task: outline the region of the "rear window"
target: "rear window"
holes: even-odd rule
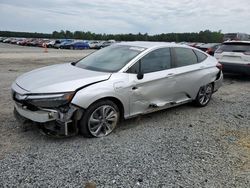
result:
[[[250,50],[250,43],[229,43],[227,44],[222,44],[222,46],[217,50],[220,50],[226,52],[249,52]]]
[[[174,51],[175,49],[176,60],[175,64],[176,67],[180,67],[190,65],[196,64],[198,61],[197,62],[197,57],[195,53],[194,53],[192,49],[186,48],[175,48]]]
[[[194,50],[195,53],[197,57],[198,61],[199,62],[200,62],[204,61],[207,57],[208,56],[203,53],[196,50]]]

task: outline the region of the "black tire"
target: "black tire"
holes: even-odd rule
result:
[[[98,101],[89,106],[89,107],[85,112],[79,123],[79,130],[81,134],[85,137],[89,138],[96,137],[101,137],[106,136],[112,132],[114,130],[118,123],[120,118],[120,113],[119,109],[115,103],[109,100],[104,100],[102,101]],[[109,133],[105,134],[106,133],[101,134],[98,136],[93,134],[91,130],[90,129],[90,119],[92,116],[93,118],[96,112],[97,114],[98,109],[99,109],[105,106],[109,107],[113,110],[116,111],[117,115],[117,119],[115,123],[112,125],[112,129]],[[110,126],[100,125],[103,126],[100,131],[107,132],[106,128]],[[97,126],[99,127],[100,120],[101,121],[103,121],[103,119],[101,120],[100,116],[98,117],[99,122]],[[101,123],[104,124],[104,122]],[[106,123],[108,123],[107,121]]]
[[[196,106],[203,107],[207,105],[210,101],[213,93],[213,84],[211,83],[209,84],[208,84],[204,86],[203,86],[200,88],[195,100],[194,103]]]

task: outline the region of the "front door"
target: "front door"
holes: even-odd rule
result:
[[[174,89],[176,81],[175,78],[175,69],[172,69],[170,50],[169,48],[161,48],[150,52],[146,55],[139,61],[132,66],[128,71],[129,75],[129,79],[130,101],[130,114],[131,116],[146,112],[152,109],[163,107],[168,104],[172,102],[174,97]],[[143,78],[138,79],[137,74],[138,76],[139,68],[143,74]]]

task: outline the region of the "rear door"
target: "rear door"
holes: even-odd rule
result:
[[[130,68],[127,72],[129,73],[130,97],[130,112],[131,116],[137,114],[144,113],[151,110],[154,108],[162,107],[172,102],[174,95],[174,90],[176,81],[174,75],[175,71],[172,67],[171,53],[170,48],[161,48],[150,52],[142,58]],[[137,75],[139,71],[140,61],[141,63],[141,69],[143,73],[143,78],[138,80]]]
[[[174,59],[175,75],[176,80],[175,95],[174,99],[177,103],[186,101],[191,100],[195,98],[201,86],[206,84],[211,80],[210,76],[210,72],[208,64],[205,62],[208,57],[203,53],[196,50],[191,49],[191,48],[180,47],[177,47],[173,48]]]

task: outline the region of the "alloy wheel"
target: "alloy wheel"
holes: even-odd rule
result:
[[[113,131],[117,124],[119,115],[118,116],[118,112],[112,106],[108,105],[103,105],[94,110],[90,117],[88,121],[88,127],[89,131],[93,136],[98,137],[102,137],[107,135]]]
[[[199,102],[201,105],[205,105],[209,102],[213,91],[213,87],[212,84],[208,84],[208,85],[201,87],[201,88],[198,94],[198,98]]]

